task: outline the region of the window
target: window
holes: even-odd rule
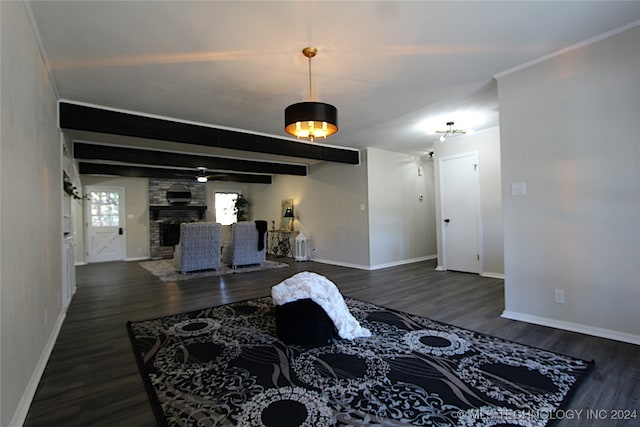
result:
[[[119,192],[104,191],[94,192],[90,192],[90,207],[91,225],[94,227],[100,227],[119,226]]]
[[[237,222],[235,207],[235,203],[239,193],[221,193],[217,192],[214,194],[215,214],[216,222],[217,222],[223,225],[229,225]]]

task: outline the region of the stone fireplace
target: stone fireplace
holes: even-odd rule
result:
[[[206,184],[197,183],[194,179],[173,179],[149,178],[149,193],[150,254],[152,259],[167,258],[172,258],[175,245],[179,236],[179,224],[183,222],[204,221],[206,217]],[[191,192],[190,200],[181,199],[179,203],[171,203],[167,196],[167,191],[176,184],[183,185]]]

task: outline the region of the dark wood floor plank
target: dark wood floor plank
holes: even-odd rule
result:
[[[429,261],[373,271],[367,271],[310,262],[293,264],[288,268],[163,284],[135,262],[123,262],[94,264],[77,268],[77,289],[26,420],[25,426],[154,426],[155,422],[133,354],[125,326],[127,321],[143,320],[269,295],[272,286],[299,271],[308,270],[323,274],[336,283],[344,295],[537,347],[597,362],[596,368],[575,395],[569,407],[577,410],[596,409],[608,411],[616,409],[640,410],[640,347],[633,345],[500,318],[504,305],[502,280],[461,273],[435,271],[433,262]],[[557,426],[637,426],[639,421],[589,420],[560,420]]]

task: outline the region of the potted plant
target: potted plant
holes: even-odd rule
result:
[[[238,195],[235,201],[234,208],[237,220],[238,221],[248,221],[248,212],[249,202],[242,194],[238,194]]]
[[[88,199],[88,196],[79,194],[77,191],[77,187],[70,181],[65,179],[63,179],[63,189],[65,193],[77,200],[81,200]]]

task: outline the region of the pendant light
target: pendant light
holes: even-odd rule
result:
[[[311,60],[317,53],[317,49],[312,47],[307,47],[302,50],[303,55],[308,58],[309,70],[309,101],[292,104],[285,109],[285,131],[290,134],[299,138],[308,138],[313,142],[315,138],[321,137],[324,138],[338,132],[337,117],[337,111],[336,107],[330,104],[312,101],[312,93]]]

